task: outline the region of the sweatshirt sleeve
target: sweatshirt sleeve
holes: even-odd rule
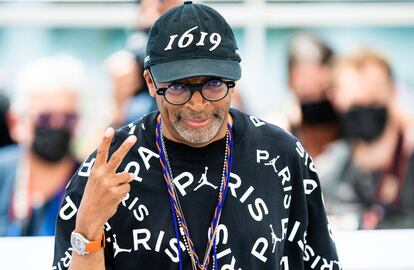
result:
[[[335,244],[325,209],[321,187],[316,168],[309,154],[303,149],[302,145],[298,142],[296,148],[299,159],[302,177],[304,202],[307,215],[306,229],[303,235],[303,237],[298,244],[303,253],[304,269],[319,269],[321,270],[328,269],[332,270],[337,269],[342,269],[339,261]]]

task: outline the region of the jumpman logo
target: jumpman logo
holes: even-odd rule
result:
[[[271,232],[272,242],[273,246],[272,253],[274,253],[276,248],[277,242],[281,242],[282,239],[277,237],[273,229],[272,224],[270,224]]]
[[[117,245],[116,234],[113,234],[114,240],[113,247],[115,251],[114,255],[114,259],[116,257],[118,253],[125,252],[131,253],[131,250],[133,249],[126,249],[120,248],[118,244]]]
[[[199,181],[198,180],[199,185],[193,190],[195,191],[200,188],[200,187],[204,185],[208,185],[214,188],[215,189],[217,189],[217,186],[213,185],[212,183],[208,182],[207,175],[207,173],[208,167],[205,167],[205,171],[202,175]]]
[[[279,171],[277,170],[275,165],[277,160],[281,157],[279,155],[275,158],[274,158],[268,162],[263,164],[267,166],[271,165],[276,173]]]

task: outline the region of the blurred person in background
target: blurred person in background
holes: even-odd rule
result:
[[[148,33],[150,29],[154,23],[163,13],[172,8],[182,3],[182,0],[141,0],[139,6],[140,15],[137,27],[144,32]]]
[[[7,96],[3,94],[0,89],[0,147],[2,147],[13,143],[9,133],[9,129],[7,123],[7,118],[9,107],[9,100]]]
[[[324,152],[330,143],[340,138],[341,134],[341,127],[339,117],[328,98],[328,92],[332,85],[331,70],[331,64],[333,59],[334,53],[329,47],[316,37],[306,33],[300,33],[293,38],[290,45],[288,56],[288,81],[289,87],[297,100],[300,110],[299,119],[292,120],[292,131],[302,142],[304,146],[315,159]]]
[[[303,142],[304,146],[314,158],[315,164],[318,169],[327,212],[329,216],[344,212],[348,214],[348,210],[342,210],[343,206],[337,197],[338,190],[347,190],[352,189],[348,184],[340,182],[340,168],[344,168],[349,156],[349,144],[342,140],[342,126],[340,117],[329,99],[330,92],[332,87],[332,67],[334,56],[333,50],[315,36],[308,33],[298,33],[291,41],[288,56],[288,81],[289,87],[297,101],[296,106],[292,107],[293,112],[289,117],[291,131]],[[350,225],[342,223],[340,227],[349,227]],[[333,222],[337,230],[339,222]],[[351,227],[356,227],[353,223]]]
[[[114,109],[112,125],[117,128],[129,123],[152,111],[157,109],[155,101],[149,94],[148,89],[143,76],[144,66],[145,50],[147,39],[147,33],[157,18],[169,9],[181,3],[183,1],[175,0],[142,0],[139,6],[139,18],[136,30],[130,34],[126,42],[125,49],[117,51],[110,55],[105,62],[106,67],[113,81],[114,99]]]
[[[135,55],[125,49],[114,53],[106,60],[106,66],[108,71],[111,76],[113,82],[114,98],[114,113],[112,125],[117,128],[127,124],[156,109],[156,104],[154,100],[150,95],[142,73],[143,73],[143,57],[141,57],[139,53]]]
[[[386,228],[414,228],[414,156],[408,134],[410,122],[396,101],[396,89],[392,69],[387,59],[378,52],[368,49],[362,49],[354,54],[340,58],[335,65],[334,74],[334,86],[331,97],[333,104],[343,116],[344,130],[345,135],[351,143],[351,151],[349,159],[342,171],[339,181],[347,183],[354,188],[347,193],[339,188],[337,194],[339,200],[343,200],[344,204],[355,204],[360,203],[360,209],[359,227],[363,229]]]
[[[64,191],[69,179],[77,169],[79,164],[72,155],[71,144],[78,120],[78,92],[81,86],[82,70],[81,64],[76,60],[67,56],[52,58],[42,58],[31,63],[19,74],[16,84],[15,95],[11,103],[9,123],[12,138],[19,144],[0,148],[0,236],[23,236],[54,235],[56,217],[64,195]]]

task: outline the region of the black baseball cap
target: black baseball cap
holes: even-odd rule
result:
[[[190,1],[185,1],[184,4],[171,9],[162,15],[154,24],[149,33],[144,64],[145,69],[149,68],[156,82],[170,82],[191,77],[202,76],[215,77],[232,80],[239,80],[241,76],[241,69],[239,63],[241,59],[237,52],[237,44],[232,29],[222,16],[215,10],[205,5],[199,4],[195,4]]]

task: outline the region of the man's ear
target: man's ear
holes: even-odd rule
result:
[[[152,77],[149,70],[147,69],[145,69],[143,73],[143,77],[144,77],[151,96],[154,97],[156,96],[156,87]]]

